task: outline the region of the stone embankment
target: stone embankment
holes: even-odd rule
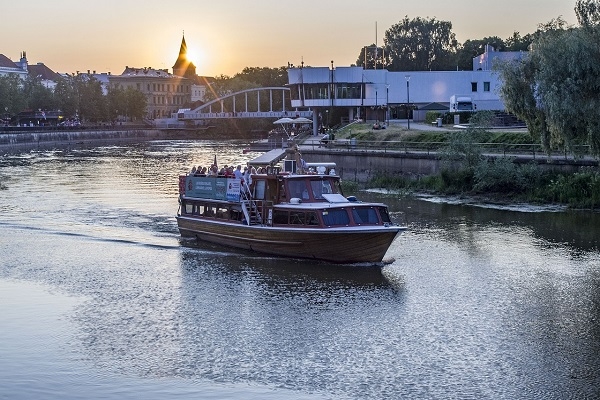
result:
[[[178,138],[179,139],[197,139],[198,135],[194,132],[167,131],[152,129],[111,129],[107,130],[75,130],[53,131],[23,131],[12,133],[0,133],[0,148],[42,147],[59,145],[61,146],[90,145],[105,142],[117,142],[147,140],[154,140]]]

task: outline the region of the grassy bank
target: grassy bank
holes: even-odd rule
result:
[[[366,124],[355,124],[336,133],[336,138],[353,138],[383,143],[387,141],[433,142],[442,143],[440,149],[443,165],[440,174],[432,176],[407,176],[379,174],[370,181],[368,186],[410,192],[425,192],[444,195],[453,195],[476,196],[503,202],[526,202],[542,204],[563,204],[573,208],[600,210],[600,171],[596,168],[587,167],[573,173],[567,173],[543,169],[533,163],[521,165],[513,163],[509,158],[487,158],[482,156],[482,150],[476,143],[499,143],[507,146],[514,145],[530,144],[534,141],[526,130],[494,130],[478,127],[461,130],[450,129],[446,131],[408,130],[403,126],[391,124],[386,130],[373,130],[371,126]]]

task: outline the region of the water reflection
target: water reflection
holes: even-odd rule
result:
[[[225,387],[257,387],[283,398],[595,398],[600,384],[600,267],[598,214],[571,212],[520,212],[433,202],[374,193],[359,193],[358,198],[389,203],[394,220],[409,223],[410,230],[396,238],[387,256],[395,260],[381,269],[343,266],[273,257],[180,239],[174,217],[177,207],[177,175],[193,166],[212,162],[216,148],[211,143],[166,141],[118,146],[35,151],[8,155],[0,159],[0,175],[8,188],[0,194],[0,279],[35,282],[54,291],[82,299],[50,322],[67,331],[49,351],[43,374],[17,376],[0,363],[0,384],[7,393],[19,393],[28,386],[36,393],[59,386],[64,397],[77,398],[69,388],[104,384],[106,398],[136,398],[167,381],[174,382],[164,397],[198,398],[198,392],[209,392],[217,399]],[[16,364],[36,365],[38,358],[25,351],[31,343],[8,334],[0,345]],[[244,162],[239,149],[219,147],[223,163]],[[28,304],[28,292],[12,291],[11,304]],[[28,319],[46,310],[42,302],[29,308]],[[245,399],[243,390],[222,397]]]

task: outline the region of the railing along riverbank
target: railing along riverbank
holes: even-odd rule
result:
[[[403,141],[369,141],[350,139],[337,139],[331,142],[325,143],[318,141],[305,142],[302,146],[313,150],[322,149],[328,149],[340,151],[348,151],[369,152],[374,151],[386,153],[423,154],[439,154],[448,151],[448,147],[452,145],[450,142],[425,142]],[[527,144],[493,143],[469,143],[464,146],[471,146],[475,149],[478,149],[481,154],[511,157],[512,156],[528,156],[534,159],[551,157],[555,158],[560,157],[564,158],[565,160],[586,158],[597,159],[592,156],[590,145],[585,145],[575,146],[572,153],[562,150],[551,151],[549,155],[540,144],[533,143]]]

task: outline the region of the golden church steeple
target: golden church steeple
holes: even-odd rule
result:
[[[178,57],[173,67],[173,74],[177,76],[189,77],[192,78],[196,76],[196,67],[187,57],[187,45],[185,40],[185,36],[183,34],[179,53]]]

